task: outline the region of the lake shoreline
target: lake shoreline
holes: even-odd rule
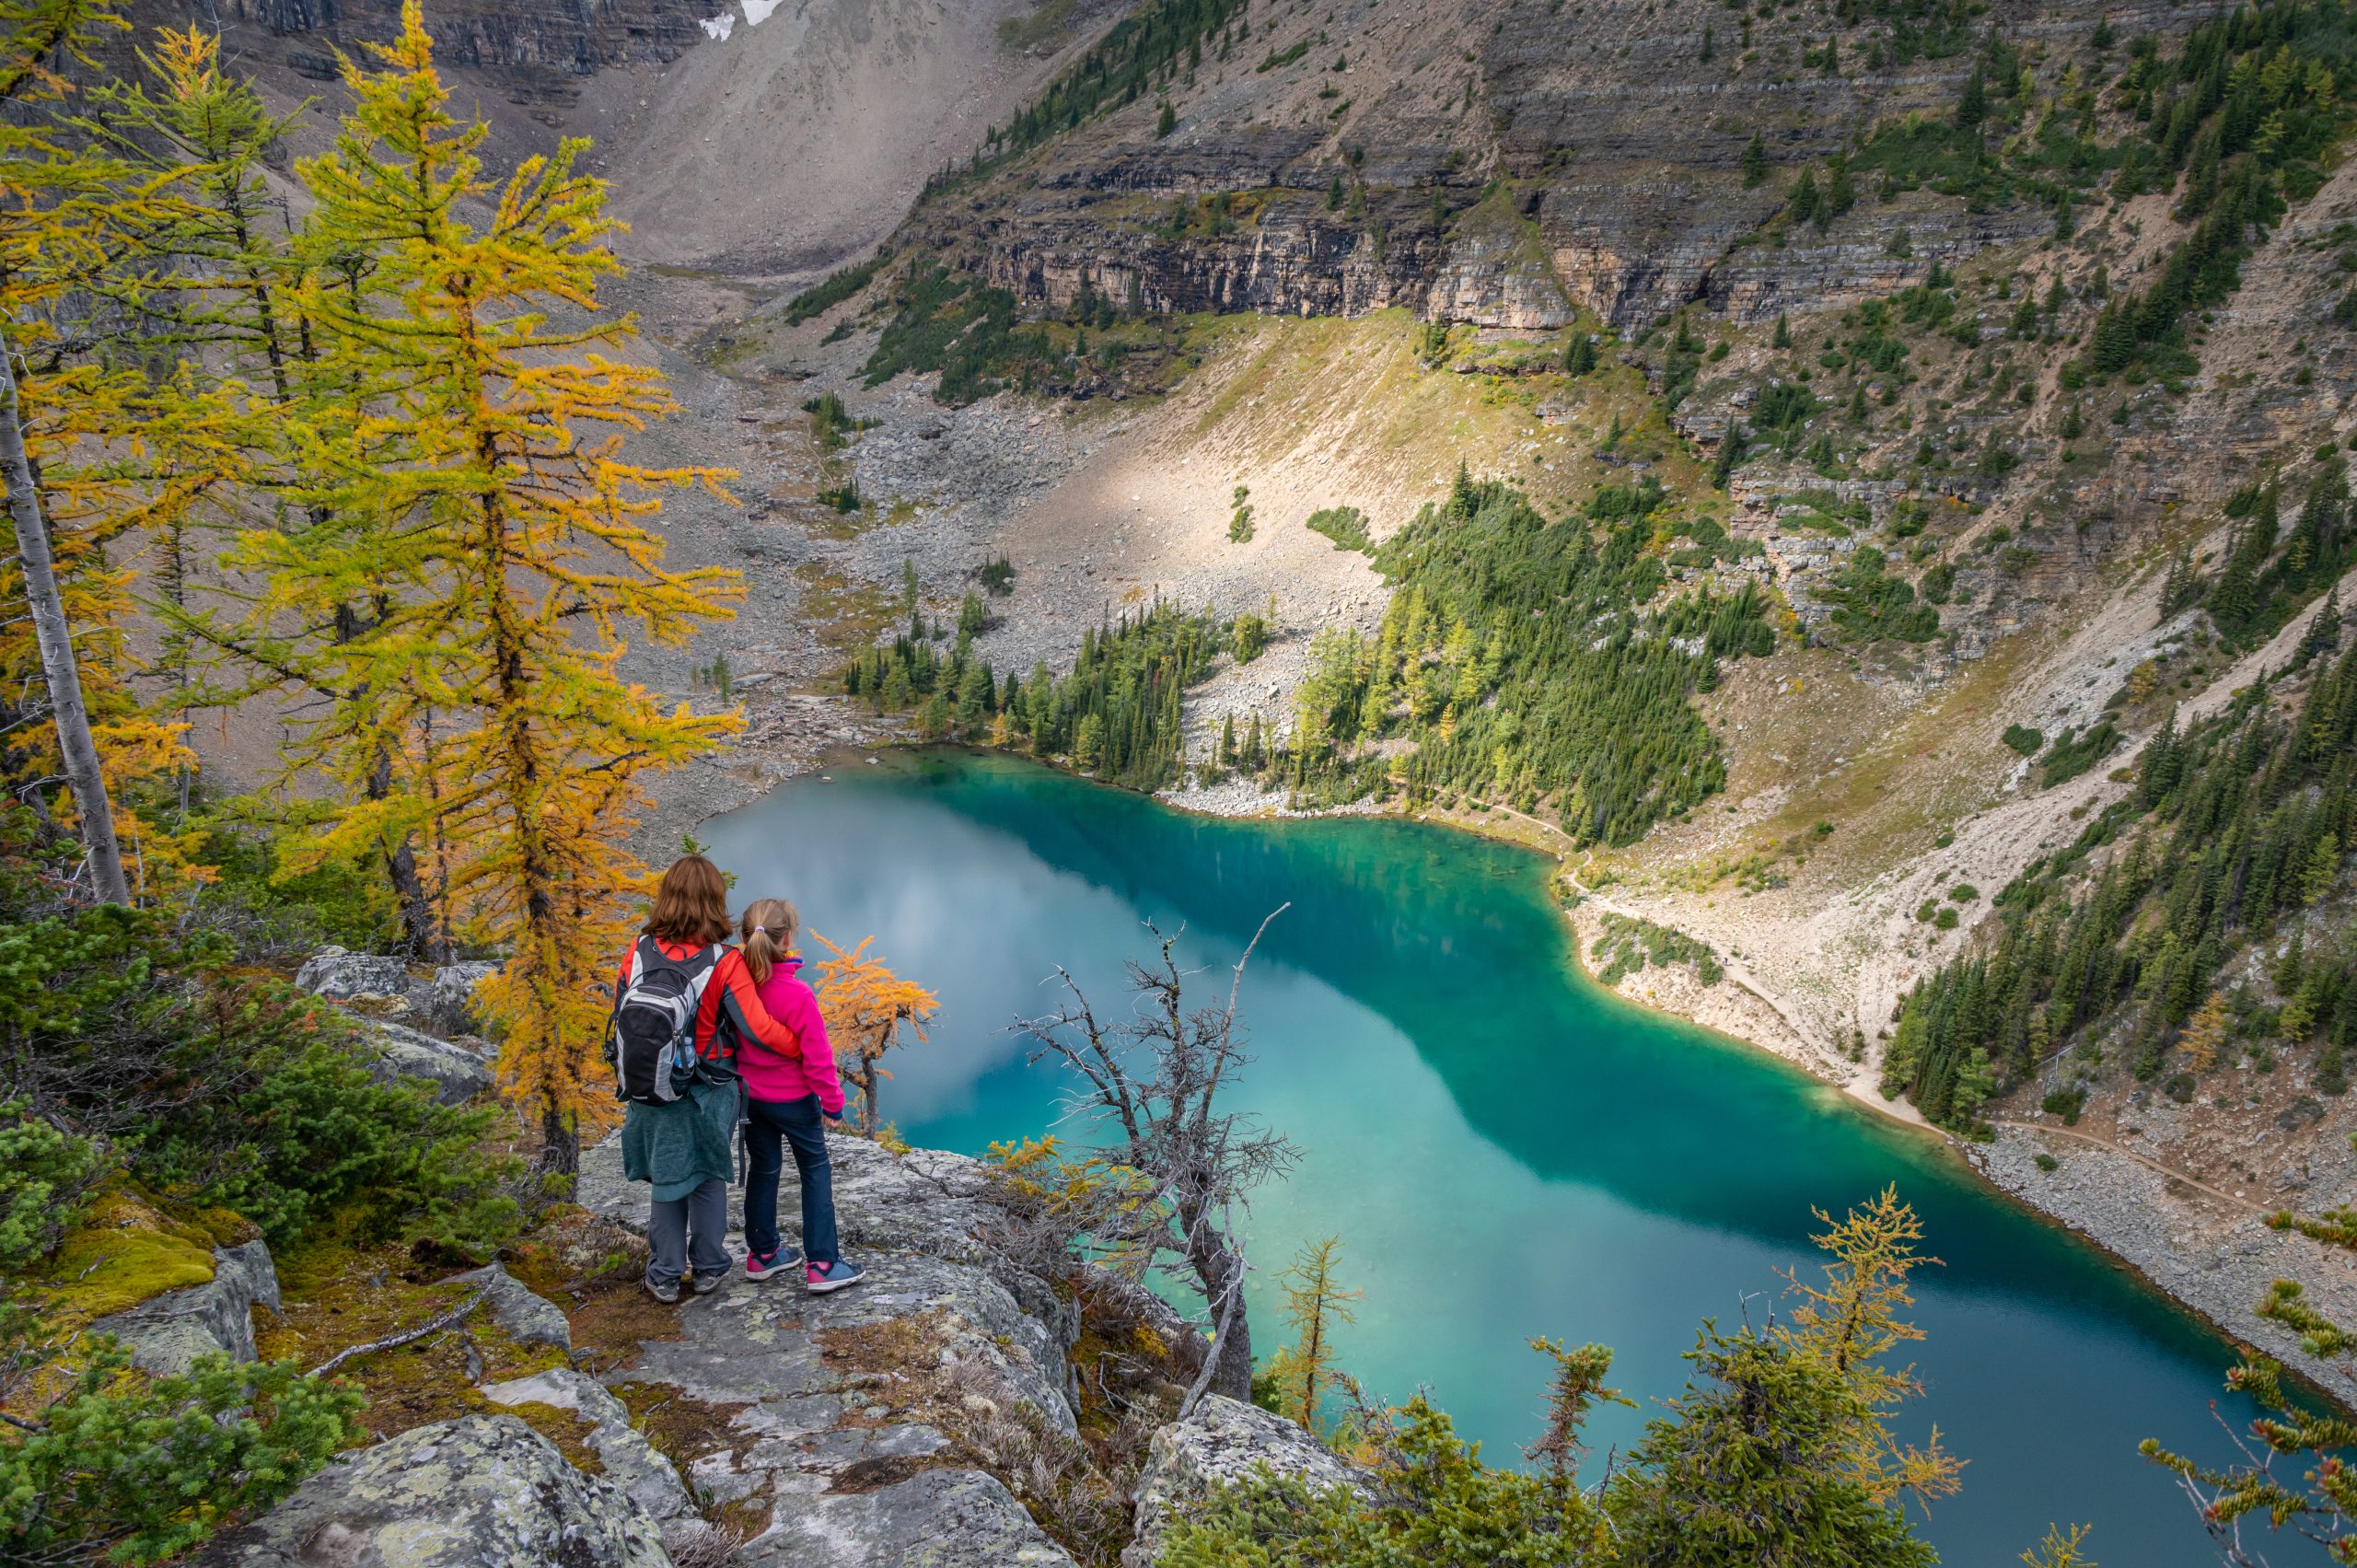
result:
[[[1649,966],[1607,987],[1588,959],[1604,912],[1623,913],[1607,895],[1590,891],[1563,913],[1577,978],[1623,1005],[1705,1031],[1732,1045],[1771,1056],[1888,1124],[1926,1135],[1981,1186],[2136,1277],[2173,1307],[2236,1347],[2258,1347],[2284,1364],[2302,1387],[2345,1411],[2357,1411],[2357,1383],[2292,1342],[2270,1343],[2248,1308],[2293,1262],[2316,1262],[2296,1252],[2318,1244],[2268,1230],[2253,1212],[2210,1219],[2191,1239],[2173,1229],[2160,1213],[2220,1206],[2119,1151],[2077,1146],[2051,1156],[2052,1134],[2031,1127],[2002,1127],[1990,1144],[1964,1141],[1878,1093],[1872,1073],[1803,1033],[1803,1028],[1736,959],[1722,956],[1726,979],[1704,988],[1689,965]],[[1157,792],[1154,803],[1184,815],[1230,819],[1303,820],[1380,816],[1418,822],[1516,847],[1569,867],[1569,854],[1547,842],[1561,832],[1517,812],[1500,821],[1491,813],[1412,812],[1373,803],[1308,809],[1284,807],[1283,795],[1232,781],[1208,789]],[[1084,784],[1138,795],[1056,764],[993,747],[949,742],[922,743],[901,734],[865,744],[827,746],[807,761],[763,781],[772,790],[797,776],[863,767],[882,754],[937,749],[1035,763]],[[2033,1157],[2040,1152],[2072,1163],[2068,1185],[2049,1180]],[[717,807],[711,816],[744,804],[739,798]]]

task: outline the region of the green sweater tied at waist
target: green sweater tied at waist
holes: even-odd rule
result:
[[[733,1081],[723,1083],[697,1082],[681,1098],[663,1106],[631,1101],[621,1132],[624,1178],[652,1182],[654,1202],[682,1200],[711,1178],[728,1182],[733,1175],[733,1138],[738,1115],[740,1086]]]

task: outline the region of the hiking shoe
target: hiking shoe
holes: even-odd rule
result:
[[[749,1253],[745,1261],[745,1272],[749,1280],[760,1281],[795,1268],[802,1262],[802,1255],[797,1248],[783,1247],[767,1253]]]
[[[642,1282],[645,1289],[658,1302],[666,1305],[676,1304],[679,1299],[679,1286],[677,1281],[662,1284],[648,1279]]]
[[[727,1271],[710,1273],[699,1272],[693,1275],[691,1280],[693,1293],[697,1295],[706,1295],[719,1288],[726,1282]]]
[[[847,1260],[839,1259],[829,1264],[810,1263],[806,1272],[806,1289],[812,1294],[827,1294],[858,1283],[864,1276],[864,1269]]]

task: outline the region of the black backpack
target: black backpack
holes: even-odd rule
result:
[[[630,970],[619,990],[609,1027],[607,1052],[615,1072],[617,1098],[649,1104],[667,1104],[679,1098],[702,1073],[694,1040],[696,1015],[724,948],[716,943],[679,959],[668,957],[652,936],[642,936],[633,947]]]

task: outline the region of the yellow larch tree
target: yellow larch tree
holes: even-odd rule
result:
[[[1923,1234],[1920,1219],[1893,1186],[1836,1223],[1824,1210],[1812,1211],[1830,1229],[1812,1238],[1829,1256],[1822,1286],[1803,1282],[1794,1272],[1785,1275],[1793,1306],[1788,1320],[1771,1330],[1774,1338],[1802,1358],[1816,1362],[1848,1383],[1861,1405],[1877,1416],[1856,1430],[1844,1464],[1850,1477],[1878,1504],[1888,1504],[1904,1493],[1924,1499],[1951,1494],[1959,1489],[1961,1462],[1942,1447],[1936,1425],[1922,1448],[1900,1444],[1888,1433],[1883,1418],[1923,1389],[1911,1365],[1887,1366],[1882,1358],[1898,1346],[1923,1339],[1922,1330],[1899,1314],[1913,1302],[1910,1278],[1917,1268],[1940,1261],[1916,1250]]]
[[[504,182],[485,178],[480,155],[487,128],[453,115],[414,0],[396,41],[343,70],[355,103],[331,151],[297,165],[315,203],[308,241],[323,253],[366,256],[366,271],[308,270],[298,285],[297,309],[323,341],[319,356],[352,392],[343,406],[297,401],[288,432],[331,526],[257,533],[241,556],[271,584],[261,609],[314,632],[307,656],[330,701],[306,742],[348,797],[343,816],[310,846],[317,856],[352,858],[420,833],[446,847],[448,902],[463,934],[507,956],[481,995],[501,1028],[501,1082],[540,1129],[545,1168],[570,1177],[584,1132],[612,1113],[598,1059],[610,976],[647,874],[623,845],[647,771],[677,765],[737,728],[736,715],[666,707],[619,671],[630,632],[673,645],[727,610],[739,579],[725,569],[668,570],[652,520],[663,488],[703,483],[720,495],[724,471],[648,469],[622,457],[623,436],[674,409],[657,370],[605,357],[634,326],[599,306],[598,285],[615,272],[602,183],[576,171],[581,142],[522,162]],[[320,612],[366,605],[366,624],[319,627]],[[490,215],[479,227],[461,214],[478,203]]]
[[[868,956],[872,935],[848,952],[814,931],[812,938],[830,955],[815,965],[812,977],[830,1040],[861,1096],[860,1127],[871,1135],[878,1132],[877,1085],[893,1074],[880,1065],[881,1058],[898,1042],[903,1026],[920,1040],[926,1039],[925,1027],[939,1010],[935,993],[894,973],[881,959]]]
[[[1318,1429],[1318,1413],[1329,1394],[1347,1388],[1347,1375],[1341,1370],[1332,1336],[1339,1326],[1356,1321],[1351,1303],[1362,1298],[1364,1292],[1341,1287],[1338,1270],[1341,1238],[1333,1237],[1306,1244],[1278,1282],[1285,1303],[1282,1313],[1295,1333],[1295,1341],[1271,1356],[1268,1373],[1280,1395],[1280,1411],[1311,1432]]]
[[[2198,1074],[2211,1072],[2217,1064],[2229,1033],[2230,1019],[2227,1000],[2223,992],[2213,990],[2186,1022],[2181,1037],[2192,1071]]]
[[[342,515],[343,472],[397,453],[343,441],[331,451],[338,470],[314,467],[328,453],[296,439],[300,432],[370,396],[368,377],[394,367],[378,358],[321,352],[332,334],[301,312],[309,279],[357,308],[360,280],[378,265],[373,248],[346,234],[292,231],[284,203],[263,171],[295,116],[272,114],[250,85],[220,66],[217,40],[193,26],[161,29],[139,57],[145,81],[108,85],[91,94],[98,110],[83,122],[90,135],[121,147],[123,158],[182,169],[181,201],[165,245],[173,264],[157,273],[146,310],[152,339],[166,350],[199,349],[202,365],[250,386],[238,435],[246,470],[214,522],[235,529],[274,518],[311,542],[340,528],[370,528],[373,517]],[[154,610],[162,625],[162,669],[186,706],[267,697],[284,703],[351,703],[356,694],[336,688],[343,668],[323,668],[313,654],[319,643],[349,641],[384,617],[393,588],[380,581],[358,601],[305,602],[296,614],[255,615],[234,577],[210,583],[209,604],[191,595],[189,528],[178,518],[157,540]],[[398,832],[372,845],[366,860],[385,876],[399,912],[404,949],[412,958],[447,962],[452,956],[447,914],[423,885],[414,839]],[[336,749],[331,730],[314,726],[280,761],[287,783]],[[360,789],[373,800],[393,793],[396,758],[389,742],[362,769]],[[290,789],[276,797],[281,819],[297,827],[341,808]],[[197,665],[237,672],[226,681],[195,679]],[[308,846],[313,835],[296,831],[284,842]]]
[[[127,685],[136,667],[122,636],[133,574],[114,552],[125,536],[166,521],[214,478],[211,458],[222,405],[177,374],[125,366],[120,350],[133,341],[151,262],[181,205],[174,189],[182,171],[132,164],[72,124],[73,67],[88,64],[98,38],[124,25],[107,0],[6,0],[0,7],[0,460],[17,548],[0,569],[0,679],[9,741],[0,766],[20,788],[53,776],[65,784],[87,853],[92,897],[120,903],[134,896],[122,850],[128,839],[134,870],[169,860],[169,845],[147,838],[112,798],[127,784],[182,762],[175,729],[143,715]]]

